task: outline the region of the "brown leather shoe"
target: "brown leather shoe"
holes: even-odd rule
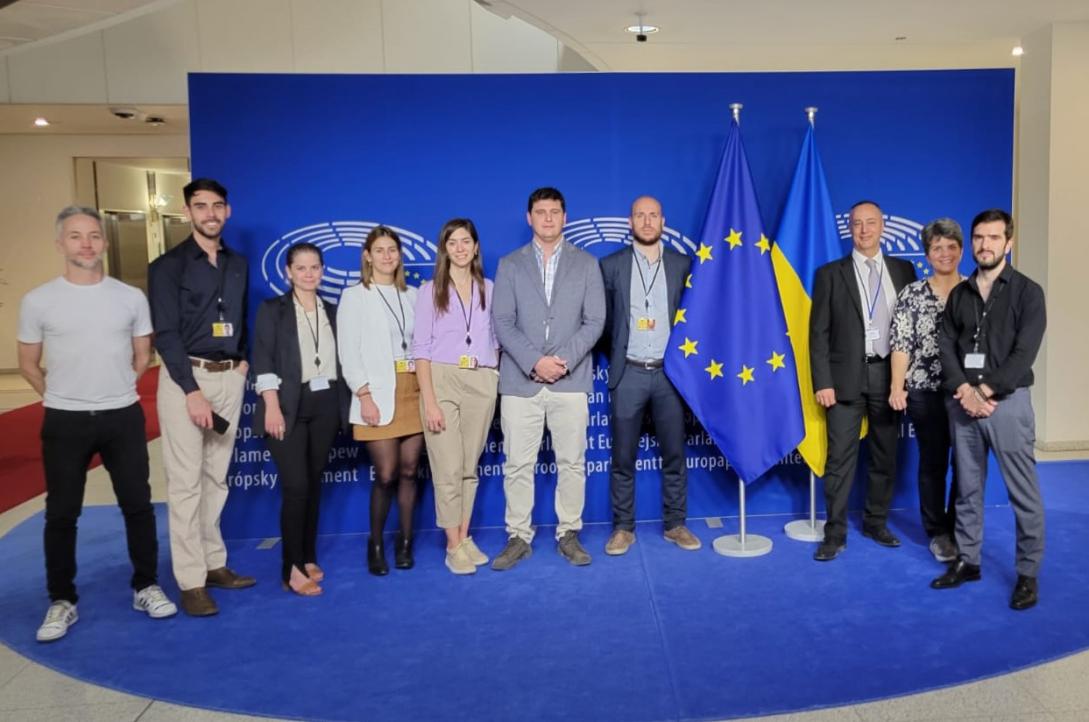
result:
[[[223,567],[218,569],[208,570],[206,578],[206,586],[211,587],[229,589],[238,589],[250,587],[256,585],[256,579],[253,577],[239,575],[228,567]]]
[[[699,539],[688,530],[685,526],[681,525],[668,530],[664,534],[664,538],[668,541],[674,543],[682,549],[690,551],[694,551],[700,549],[702,545]]]
[[[181,590],[180,595],[180,603],[182,608],[188,615],[196,617],[210,616],[218,613],[218,607],[212,598],[204,587],[187,590]]]
[[[633,532],[622,529],[617,529],[613,531],[606,544],[605,549],[605,554],[616,556],[625,554],[635,542],[635,536]]]

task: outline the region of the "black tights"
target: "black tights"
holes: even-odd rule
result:
[[[411,436],[366,442],[367,451],[374,468],[375,478],[370,497],[370,526],[372,538],[379,542],[386,524],[396,481],[400,529],[405,538],[411,538],[417,488],[416,479],[419,460],[423,449],[423,434],[416,434]]]

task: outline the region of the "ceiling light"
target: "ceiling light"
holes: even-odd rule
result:
[[[36,127],[46,127],[50,126],[50,122],[44,117],[36,117],[33,122]]]
[[[634,34],[653,34],[659,32],[660,28],[653,25],[634,25],[626,28],[626,32]]]
[[[1024,55],[1024,50],[1022,46],[1018,45],[1013,48],[1011,52],[1013,56],[1018,57]]]
[[[897,41],[903,41],[907,39],[907,35],[897,35],[899,36],[895,36],[894,40]]]

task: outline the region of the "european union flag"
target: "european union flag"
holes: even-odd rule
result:
[[[827,457],[827,429],[824,409],[816,403],[810,370],[809,321],[813,280],[817,268],[843,256],[846,250],[839,237],[829,191],[811,124],[802,145],[793,181],[784,209],[772,257],[796,362],[801,404],[805,426],[805,436],[798,446],[798,451],[816,476],[824,476]]]
[[[792,451],[804,435],[795,362],[772,266],[771,241],[763,234],[763,227],[737,120],[731,126],[699,241],[697,257],[674,322],[665,359],[666,373],[742,480],[752,482]]]

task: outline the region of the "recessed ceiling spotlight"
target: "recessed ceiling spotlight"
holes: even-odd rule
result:
[[[51,125],[49,120],[44,117],[36,117],[33,122],[35,126],[40,128],[47,127]]]
[[[1013,48],[1011,52],[1013,56],[1018,57],[1024,55],[1024,50],[1022,46],[1018,45]]]
[[[897,41],[902,41],[906,40],[908,36],[904,35],[897,35],[899,36],[895,36],[894,40]]]
[[[626,28],[626,32],[634,34],[653,34],[659,32],[660,28],[658,26],[650,25],[634,25]]]

